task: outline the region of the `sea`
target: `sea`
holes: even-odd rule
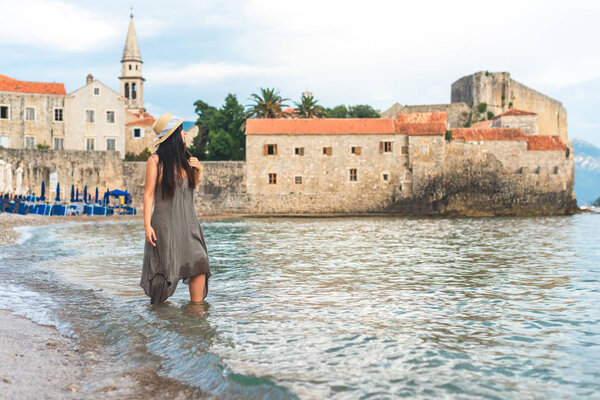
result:
[[[582,214],[571,216],[541,217],[443,218],[360,217],[344,218],[246,218],[202,221],[212,274],[205,303],[190,304],[187,286],[180,282],[176,292],[164,305],[152,305],[139,286],[144,246],[143,223],[139,220],[73,223],[17,228],[22,236],[16,245],[0,247],[0,307],[43,324],[55,326],[62,334],[72,337],[81,349],[100,345],[128,371],[153,371],[159,378],[188,387],[200,396],[219,399],[346,399],[439,398],[446,399],[600,398],[600,214]]]

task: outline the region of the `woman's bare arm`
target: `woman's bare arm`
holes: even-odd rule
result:
[[[151,225],[152,210],[154,203],[154,195],[157,182],[158,172],[158,155],[153,155],[147,160],[146,173],[146,178],[144,194],[143,212],[145,235],[147,241],[154,246],[156,246],[156,235]]]

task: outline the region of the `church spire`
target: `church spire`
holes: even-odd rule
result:
[[[135,29],[133,22],[133,15],[131,12],[130,17],[130,21],[125,44],[122,58],[121,62],[128,61],[133,61],[142,62],[142,60],[138,41]]]

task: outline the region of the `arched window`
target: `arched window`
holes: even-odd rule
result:
[[[131,96],[132,94],[131,98],[135,100],[137,96],[136,85],[136,83],[132,83],[131,90]]]
[[[125,83],[125,98],[129,98],[129,83]]]

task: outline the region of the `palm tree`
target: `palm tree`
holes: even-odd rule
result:
[[[281,97],[278,90],[271,88],[260,88],[260,94],[253,93],[249,99],[255,102],[255,104],[248,105],[246,115],[247,118],[279,118],[286,117],[287,113],[283,111],[283,108],[288,106],[283,102],[289,100]]]
[[[295,102],[296,107],[295,109],[298,118],[319,118],[324,117],[325,113],[323,107],[317,104],[318,102],[309,91],[302,94],[301,102],[299,103]]]

